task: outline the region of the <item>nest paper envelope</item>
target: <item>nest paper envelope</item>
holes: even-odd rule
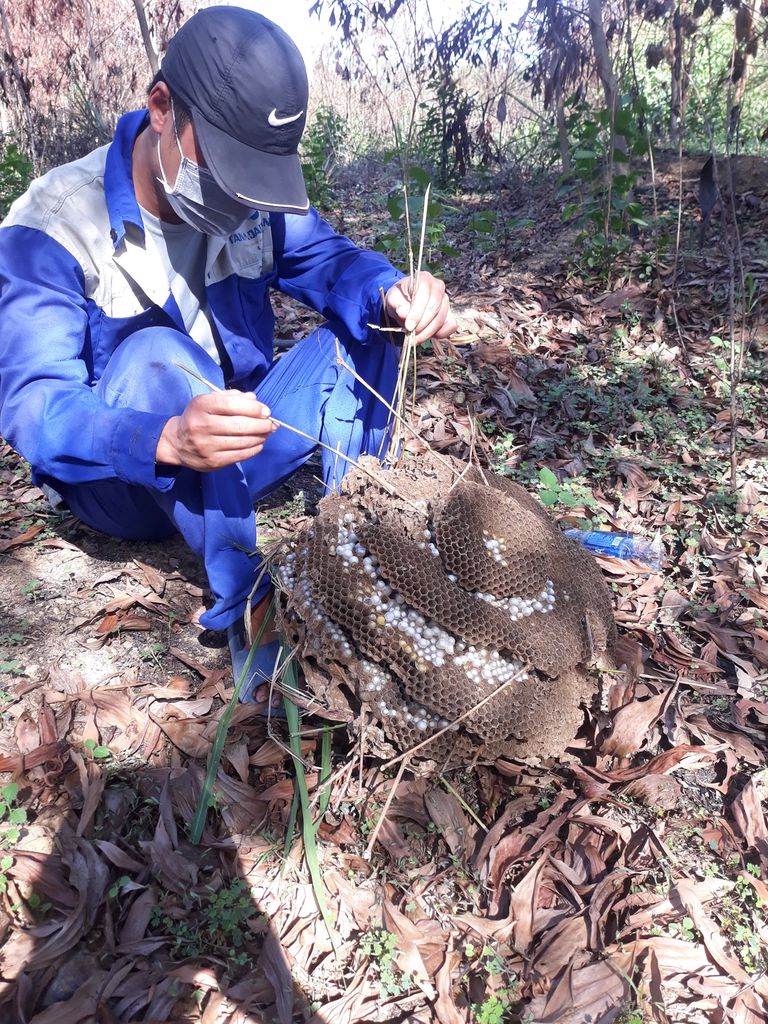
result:
[[[611,647],[615,634],[609,594],[593,558],[562,534],[550,517],[525,490],[505,478],[428,454],[394,469],[384,469],[370,458],[346,477],[341,492],[322,499],[317,516],[291,549],[278,558],[280,626],[297,652],[314,695],[342,719],[353,720],[362,706],[395,749],[405,750],[451,723],[498,689],[498,693],[424,751],[429,758],[555,755],[572,741],[598,683],[590,663]]]

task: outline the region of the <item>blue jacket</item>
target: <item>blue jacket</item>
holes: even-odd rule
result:
[[[167,416],[106,405],[92,390],[117,346],[137,330],[158,324],[184,331],[181,315],[153,246],[145,247],[144,232],[130,171],[135,138],[147,122],[143,110],[121,117],[112,143],[44,175],[13,205],[0,229],[0,433],[29,461],[36,479],[76,483],[112,478],[148,486],[156,485],[154,453]],[[222,342],[221,363],[228,386],[253,389],[273,361],[274,315],[268,294],[273,287],[303,302],[363,342],[371,335],[365,324],[380,317],[381,293],[402,276],[382,255],[362,250],[338,234],[312,209],[307,216],[255,213],[231,236],[207,240],[206,285],[210,310]]]

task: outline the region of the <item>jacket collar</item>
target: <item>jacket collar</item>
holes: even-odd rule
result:
[[[107,152],[104,176],[105,197],[110,220],[111,234],[115,249],[119,246],[126,234],[127,225],[132,225],[143,235],[144,228],[135,193],[132,177],[132,156],[134,144],[138,135],[148,122],[148,115],[146,109],[125,114],[118,120],[114,138]]]

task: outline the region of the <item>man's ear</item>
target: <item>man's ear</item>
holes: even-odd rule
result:
[[[160,135],[166,121],[171,115],[170,90],[165,82],[158,82],[153,87],[148,95],[147,104],[151,128],[156,134]]]

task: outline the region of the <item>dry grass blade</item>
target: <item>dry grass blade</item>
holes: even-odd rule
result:
[[[399,425],[409,431],[414,438],[423,440],[418,430],[404,417],[398,412],[394,405],[389,402],[345,361],[341,355],[340,348],[337,341],[337,364],[343,368],[359,383],[364,387],[384,406]],[[458,481],[467,470],[458,471],[450,461],[430,447],[433,457],[447,468]]]
[[[372,852],[380,831],[385,820],[398,786],[401,781],[409,760],[409,755],[405,755],[401,760],[401,763],[377,822],[372,832],[366,849],[363,855],[364,859],[370,860]]]
[[[404,340],[398,370],[398,378],[394,395],[393,404],[396,411],[390,450],[391,455],[397,458],[401,445],[401,425],[405,417],[404,413],[409,372],[413,367],[414,397],[417,363],[415,337],[415,332],[408,332]],[[418,260],[414,274],[412,247],[410,233],[410,220],[407,220],[408,232],[411,290],[411,296],[415,294],[418,288],[422,266],[431,184],[427,184],[424,198]],[[407,219],[409,207],[406,194],[405,210]]]

